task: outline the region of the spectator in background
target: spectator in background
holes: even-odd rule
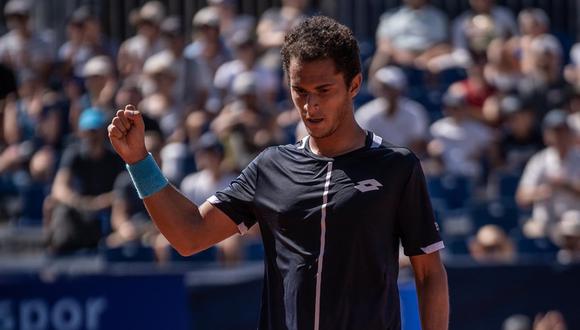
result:
[[[165,47],[160,37],[160,25],[165,16],[165,7],[160,1],[149,1],[142,6],[139,10],[132,12],[131,22],[136,28],[137,34],[123,42],[120,47],[117,59],[117,65],[120,73],[123,78],[134,75],[138,76],[141,72],[144,64],[147,59],[154,54],[162,51]]]
[[[149,89],[149,94],[146,94],[139,107],[146,115],[158,122],[165,139],[176,141],[183,139],[183,133],[182,124],[184,115],[183,112],[183,104],[178,101],[175,97],[175,86],[178,74],[175,70],[174,63],[170,57],[160,56],[153,56],[147,60],[143,68],[144,78],[148,79]]]
[[[530,158],[544,147],[541,131],[537,123],[535,113],[532,105],[527,101],[522,99],[515,95],[511,95],[502,99],[500,107],[503,120],[503,125],[500,138],[494,149],[495,159],[494,163],[496,169],[511,173],[521,173]]]
[[[514,244],[502,228],[495,225],[485,225],[479,229],[475,237],[470,241],[468,246],[471,257],[476,261],[480,263],[511,263],[515,261],[516,254]]]
[[[195,14],[192,21],[194,32],[193,42],[187,46],[185,50],[186,57],[197,60],[203,67],[209,69],[210,80],[213,80],[215,73],[220,66],[232,57],[220,36],[220,20],[219,11],[214,7],[204,7]]]
[[[224,147],[215,135],[211,132],[207,132],[200,137],[194,144],[195,156],[195,161],[198,171],[186,176],[181,183],[181,190],[187,198],[196,203],[202,203],[216,192],[228,186],[231,181],[237,176],[225,168],[224,159],[225,154]]]
[[[538,313],[533,321],[528,316],[519,314],[511,316],[505,320],[502,326],[502,330],[566,330],[567,326],[563,316],[559,311],[552,310],[545,313]]]
[[[75,128],[81,111],[88,108],[97,107],[111,118],[113,117],[114,103],[114,99],[116,87],[116,81],[114,77],[114,69],[111,60],[107,57],[102,55],[91,58],[85,65],[83,69],[83,76],[86,89],[86,93],[81,96],[78,101],[72,104],[70,109],[71,125]]]
[[[570,63],[565,68],[564,72],[564,76],[567,82],[576,87],[580,86],[580,43],[575,43],[572,47],[570,51]]]
[[[571,94],[568,102],[567,109],[569,113],[568,118],[568,123],[570,127],[574,133],[576,138],[576,145],[580,147],[580,88],[577,86],[572,86],[571,90]]]
[[[203,69],[196,60],[184,57],[185,41],[183,35],[183,30],[179,18],[175,16],[170,16],[163,21],[161,25],[161,36],[167,46],[166,49],[152,56],[148,61],[155,63],[171,63],[172,71],[176,76],[173,92],[175,102],[185,107],[185,113],[202,108],[205,104],[211,84],[208,74],[204,74]]]
[[[489,41],[497,37],[509,38],[518,34],[517,24],[513,13],[507,8],[496,5],[494,0],[469,0],[471,8],[455,19],[452,29],[453,39],[453,44],[455,48],[464,50],[471,49],[476,51],[479,50],[484,51]]]
[[[231,59],[231,54],[220,36],[220,19],[218,9],[214,7],[204,7],[195,14],[192,21],[194,34],[192,43],[187,46],[184,51],[186,57],[199,63],[200,73],[199,79],[210,84],[206,103],[203,105],[203,109],[213,115],[217,114],[223,106],[223,101],[219,92],[214,86],[213,82],[217,69],[223,64]]]
[[[523,76],[520,65],[519,59],[517,55],[517,45],[512,38],[509,40],[501,38],[495,38],[489,45],[486,55],[487,62],[485,66],[484,73],[485,78],[489,85],[493,87],[495,90],[505,94],[516,90]]]
[[[464,96],[466,105],[466,109],[471,118],[485,123],[487,120],[483,111],[483,108],[487,99],[495,94],[495,89],[487,83],[484,72],[487,60],[485,55],[473,56],[473,61],[467,70],[468,75],[466,79],[453,83],[449,88],[452,93]]]
[[[287,32],[307,17],[307,12],[310,4],[310,0],[281,0],[282,6],[270,8],[263,13],[260,18],[256,30],[258,42],[261,49],[265,51],[261,60],[265,66],[274,71],[280,70],[281,64],[280,50]]]
[[[30,75],[38,76],[42,80],[47,79],[52,58],[49,45],[44,41],[32,30],[30,22],[31,3],[27,0],[9,0],[4,7],[4,14],[9,31],[0,38],[0,63],[4,63],[10,67],[15,71],[17,76]]]
[[[562,215],[562,219],[555,229],[554,237],[555,243],[561,248],[557,255],[558,261],[563,264],[578,263],[580,262],[580,211],[575,210],[566,212]]]
[[[480,56],[484,54],[490,45],[491,41],[497,38],[508,39],[518,33],[515,19],[512,13],[509,9],[495,5],[495,0],[470,0],[471,9],[465,12],[455,19],[452,29],[452,37],[454,50],[449,54],[444,54],[433,58],[427,64],[427,68],[432,72],[439,72],[446,69],[455,67],[468,68],[473,62],[472,56]]]
[[[234,98],[232,89],[233,83],[237,76],[244,72],[251,72],[256,76],[257,90],[261,100],[267,105],[273,104],[276,98],[276,94],[279,88],[280,82],[276,74],[258,62],[258,51],[257,44],[251,31],[240,30],[235,33],[231,40],[232,45],[235,52],[235,59],[225,63],[220,66],[215,75],[214,84],[221,94],[226,103]]]
[[[154,246],[159,233],[152,222],[142,201],[139,197],[133,185],[128,171],[124,171],[116,177],[113,191],[114,195],[114,199],[112,203],[111,220],[112,233],[107,238],[107,246],[112,247],[118,247],[127,244],[136,243],[148,246]],[[147,149],[153,156],[156,161],[161,165],[160,151],[163,145],[163,139],[157,132],[146,130],[145,143]]]
[[[426,111],[422,105],[404,96],[407,86],[407,78],[399,67],[389,66],[377,71],[374,75],[376,98],[360,107],[354,115],[361,127],[377,134],[393,145],[411,148],[417,155],[421,155],[425,149],[427,138],[428,117]]]
[[[534,38],[529,47],[529,55],[528,57],[530,64],[527,72],[523,72],[524,76],[518,87],[518,92],[522,95],[532,98],[540,118],[542,118],[549,109],[564,107],[566,100],[566,95],[565,91],[566,83],[562,75],[562,48],[559,42],[554,36],[548,34],[544,34]]]
[[[106,133],[105,129],[106,119],[102,111],[94,108],[84,109],[80,117],[78,125],[80,137],[79,143],[73,144],[66,148],[54,181],[49,203],[51,210],[46,212],[45,224],[47,232],[47,241],[49,250],[55,253],[65,253],[72,252],[85,248],[95,248],[103,234],[104,220],[108,217],[113,199],[113,185],[116,178],[124,169],[123,163],[106,144]]]
[[[553,110],[548,113],[543,121],[544,141],[547,147],[532,157],[526,166],[517,191],[516,198],[517,202],[523,207],[533,206],[532,218],[524,226],[524,233],[529,237],[542,237],[549,234],[560,220],[565,212],[573,210],[580,211],[580,150],[574,146],[572,133],[567,123],[567,117],[565,112],[561,110]]]
[[[58,49],[58,59],[65,64],[65,71],[70,72],[77,77],[82,77],[82,71],[85,65],[90,58],[100,55],[104,55],[112,58],[116,58],[116,47],[103,35],[99,18],[87,6],[76,9],[68,20],[66,29],[67,35],[67,41]]]
[[[257,76],[250,72],[245,72],[238,75],[234,80],[232,89],[236,97],[232,103],[228,104],[211,124],[212,131],[224,141],[230,152],[226,157],[232,164],[232,168],[241,169],[248,165],[265,147],[280,143],[283,135],[276,123],[274,114],[262,104],[257,92]]]
[[[444,111],[445,117],[435,122],[431,125],[430,130],[433,140],[429,143],[428,150],[430,156],[440,160],[444,167],[445,172],[450,174],[466,176],[475,179],[479,179],[482,173],[481,160],[485,153],[491,146],[494,138],[492,133],[488,127],[470,118],[469,114],[466,107],[466,102],[464,96],[448,91],[443,98]]]
[[[208,4],[217,9],[220,23],[220,33],[222,38],[230,49],[233,50],[232,37],[239,31],[244,31],[251,32],[255,30],[256,20],[252,15],[238,14],[237,10],[236,1],[232,0],[209,0]]]
[[[279,49],[282,45],[286,34],[292,27],[296,25],[306,17],[305,13],[309,5],[309,0],[282,0],[282,7],[278,8],[274,7],[267,10],[261,16],[257,26],[258,42],[263,49]]]
[[[525,73],[530,72],[535,64],[533,60],[533,53],[532,44],[535,39],[549,34],[550,26],[550,22],[548,17],[544,10],[537,8],[529,8],[521,11],[518,16],[518,20],[521,36],[515,37],[514,38],[519,45],[518,53],[520,54],[522,71]]]
[[[370,71],[371,75],[385,65],[394,63],[407,66],[415,66],[423,68],[429,60],[435,56],[450,52],[451,48],[448,43],[448,21],[445,13],[430,4],[428,0],[405,0],[403,5],[382,15],[376,34],[376,40],[377,48]]]

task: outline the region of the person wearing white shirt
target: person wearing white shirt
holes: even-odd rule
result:
[[[549,235],[565,213],[569,211],[580,211],[580,149],[574,145],[573,134],[567,122],[567,114],[561,110],[552,110],[546,116],[543,121],[544,140],[548,147],[533,156],[526,166],[517,191],[516,199],[522,207],[533,206],[532,218],[524,225],[524,232],[527,236],[534,237]]]
[[[376,34],[377,49],[371,67],[371,74],[387,63],[396,63],[401,65],[422,66],[432,57],[447,53],[451,50],[448,41],[448,19],[444,12],[430,4],[428,0],[405,0],[403,5],[382,15]]]
[[[407,84],[406,78],[401,69],[393,66],[388,66],[377,71],[374,77],[377,83],[377,98],[365,104],[359,108],[355,115],[356,120],[363,128],[373,132],[380,136],[385,140],[397,146],[407,147],[420,154],[424,146],[426,140],[428,120],[425,108],[420,104],[402,95],[406,88]]]
[[[443,98],[445,117],[433,123],[430,128],[430,132],[433,138],[428,147],[430,155],[440,159],[447,173],[465,176],[476,179],[480,177],[482,170],[480,162],[484,153],[491,145],[493,139],[493,135],[489,128],[483,124],[470,118],[466,108],[465,100],[463,96],[448,91]]]

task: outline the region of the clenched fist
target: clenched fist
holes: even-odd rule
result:
[[[147,155],[144,139],[144,122],[140,112],[136,110],[133,105],[127,105],[124,110],[118,110],[110,125],[108,127],[108,135],[114,149],[127,164],[132,164],[144,159]]]

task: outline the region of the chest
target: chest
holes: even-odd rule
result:
[[[337,231],[341,235],[349,236],[361,231],[367,232],[374,230],[382,232],[390,231],[394,225],[398,202],[402,188],[402,180],[396,174],[390,174],[389,169],[368,161],[366,162],[332,162],[322,163],[313,168],[301,167],[290,169],[284,168],[259,179],[257,191],[268,191],[255,197],[258,217],[264,227],[269,229],[277,235],[300,241],[303,246],[312,241],[313,247],[317,247],[322,221],[329,231]]]

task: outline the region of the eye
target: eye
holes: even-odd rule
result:
[[[296,89],[295,87],[294,92],[297,94],[302,97],[308,96],[307,95],[308,93],[304,90],[300,89]]]

